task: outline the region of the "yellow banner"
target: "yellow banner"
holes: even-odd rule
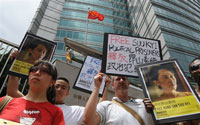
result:
[[[8,120],[2,119],[0,119],[0,125],[22,125],[22,124],[14,122]]]
[[[191,96],[179,97],[173,99],[169,99],[162,101],[160,101],[152,102],[155,107],[155,111],[154,109],[156,115],[158,119],[171,117],[175,117],[185,115],[196,113],[200,113],[200,105],[196,99],[192,94]]]
[[[34,65],[32,64],[17,60],[14,62],[14,64],[11,69],[11,71],[26,75],[28,75],[30,67]]]

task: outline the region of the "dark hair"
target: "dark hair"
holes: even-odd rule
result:
[[[49,48],[48,44],[47,44],[44,42],[40,42],[38,43],[39,40],[38,39],[34,39],[28,44],[28,48],[34,49],[35,48],[40,44],[44,45],[46,48],[46,49]]]
[[[30,68],[29,73],[30,75],[30,73],[34,67],[46,65],[44,66],[47,66],[49,70],[48,69],[48,73],[52,76],[53,81],[54,80],[58,79],[57,78],[57,70],[55,66],[55,65],[52,64],[46,61],[42,61],[42,60],[36,63]],[[52,85],[52,86],[48,88],[46,93],[47,99],[50,103],[54,104],[55,102],[56,95],[56,91],[54,85]]]
[[[168,70],[173,73],[174,73],[172,68],[171,67],[167,65],[161,65],[163,66],[158,65],[160,66],[155,66],[151,67],[150,71],[149,72],[149,76],[151,73],[151,79],[152,81],[157,80],[158,80],[159,75],[159,71],[162,70]]]
[[[68,85],[68,92],[70,90],[70,86],[69,81],[68,79],[63,77],[60,77],[56,80],[61,80],[65,81]]]
[[[48,70],[48,74],[51,75],[53,80],[56,80],[57,78],[57,71],[56,67],[52,64],[46,61],[40,60],[40,61],[36,63],[30,68],[29,73],[29,75],[32,70],[33,69],[38,66],[43,66],[43,65],[47,66]]]
[[[195,58],[190,62],[189,67],[189,71],[191,74],[191,65],[194,61],[199,60],[200,60],[200,56],[199,56]]]
[[[48,88],[46,93],[47,99],[50,103],[55,104],[56,92],[55,86],[53,84],[52,86]]]
[[[45,46],[46,50],[46,53],[44,57],[42,58],[44,59],[48,56],[50,51],[48,51],[48,47],[49,49],[50,47],[47,43],[43,42],[39,42],[38,44],[38,39],[33,39],[32,41],[28,43],[28,48],[29,48],[33,50],[34,49],[40,44],[44,46]]]
[[[56,79],[59,80],[63,80],[69,84],[69,80],[68,79],[63,77],[60,77]]]

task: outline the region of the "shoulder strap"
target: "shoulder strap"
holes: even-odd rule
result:
[[[116,100],[112,100],[112,102],[120,106],[125,109],[125,110],[131,114],[132,114],[133,117],[136,118],[141,125],[145,125],[144,122],[137,112],[135,112],[135,111],[124,104]]]
[[[5,97],[0,104],[0,114],[2,111],[6,106],[12,99],[13,98],[9,96],[5,96]]]

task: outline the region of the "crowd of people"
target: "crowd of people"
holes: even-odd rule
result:
[[[18,82],[19,78],[15,76],[9,76],[7,87],[7,94],[13,98],[10,101],[1,112],[0,118],[19,123],[29,125],[31,124],[36,125],[84,125],[82,124],[91,125],[153,125],[154,123],[151,114],[154,108],[153,104],[151,102],[149,98],[141,99],[130,99],[128,94],[129,84],[128,78],[123,76],[115,76],[109,77],[105,74],[99,71],[99,72],[94,78],[94,88],[89,98],[85,107],[79,106],[68,106],[64,103],[66,98],[69,94],[70,89],[70,85],[68,79],[61,77],[57,77],[57,72],[56,67],[52,64],[48,62],[44,61],[39,61],[30,68],[28,78],[28,83],[30,87],[27,95],[23,95],[18,89]],[[159,85],[163,88],[166,88],[161,83],[171,80],[173,85],[172,88],[166,87],[167,90],[165,94],[172,94],[176,88],[176,79],[173,73],[166,69],[162,70],[159,70],[157,79],[154,80],[154,83]],[[199,89],[200,81],[200,58],[197,58],[190,63],[189,68],[190,73],[197,83],[196,91],[199,95],[200,91]],[[104,77],[106,77],[106,87],[102,98],[99,102],[99,91]],[[114,91],[115,97],[110,101],[107,100],[107,94],[109,83]],[[200,124],[200,120],[193,120],[184,122],[174,123],[172,124],[195,125]],[[18,54],[17,50],[10,56],[16,58]],[[0,103],[4,100],[5,97],[0,97]],[[165,80],[162,76],[167,76]]]

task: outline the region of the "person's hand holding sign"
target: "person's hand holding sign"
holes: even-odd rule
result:
[[[105,81],[106,85],[105,88],[108,88],[111,82],[111,80],[110,76],[106,75],[106,77]]]
[[[99,103],[103,101],[107,100],[108,88],[111,82],[111,77],[107,75],[104,77],[106,77],[105,80],[105,85],[106,83],[105,87],[102,98],[100,98]]]
[[[103,78],[105,75],[103,72],[102,74],[100,70],[97,75],[94,77],[95,87],[96,89],[100,89],[101,83],[102,85]]]
[[[19,55],[19,51],[17,50],[15,50],[11,53],[10,58],[12,61],[13,59],[18,57]]]
[[[145,106],[146,111],[149,113],[151,113],[153,111],[154,107],[154,106],[149,98],[145,98],[144,97],[143,102]]]

